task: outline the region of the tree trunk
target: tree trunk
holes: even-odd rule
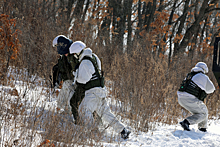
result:
[[[67,11],[67,18],[69,22],[71,22],[71,18],[70,17],[73,5],[73,3],[76,1],[74,0],[68,0]]]
[[[198,30],[200,26],[200,22],[206,18],[207,16],[205,14],[206,7],[208,6],[208,1],[210,0],[204,0],[201,8],[200,9],[200,14],[192,25],[187,29],[182,41],[181,41],[180,45],[176,48],[177,51],[182,54],[183,52],[184,54],[185,49],[187,46],[189,41],[193,35],[196,35],[196,33]],[[198,36],[193,36],[196,37]]]
[[[84,0],[78,0],[75,8],[73,14],[73,18],[78,19],[76,20],[80,20],[82,17],[83,12],[83,8]]]
[[[127,26],[128,30],[127,35],[128,33],[127,38],[127,50],[129,54],[132,49],[132,39],[131,41],[132,35],[132,24],[131,20],[132,12],[132,6],[133,0],[128,0],[124,3],[126,3],[125,7],[127,10],[126,17],[127,15],[127,24],[128,22]],[[126,10],[125,11],[126,13]]]
[[[150,30],[150,25],[153,21],[154,17],[154,14],[156,10],[156,0],[153,0],[153,3],[151,2],[148,3],[148,6],[150,9],[149,8],[150,12],[149,13],[150,15],[145,25],[147,26],[146,29],[147,32],[151,31]]]

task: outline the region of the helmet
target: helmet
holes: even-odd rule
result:
[[[76,41],[73,43],[72,44],[69,49],[70,54],[76,53],[79,54],[82,50],[86,48],[85,42],[84,44],[82,41]]]
[[[208,68],[206,64],[207,63],[202,62],[198,62],[195,66],[196,67],[202,68],[206,74],[207,72],[208,74]]]
[[[69,53],[69,49],[70,45],[74,42],[72,40],[63,35],[58,35],[55,39],[54,37],[53,43],[53,47],[55,47],[56,45],[58,54],[62,54],[61,55]]]

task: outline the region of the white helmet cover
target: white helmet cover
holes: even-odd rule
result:
[[[85,42],[84,44],[82,41],[76,41],[73,43],[72,44],[69,49],[70,54],[76,53],[80,53],[82,50],[86,48]]]
[[[195,66],[196,67],[202,68],[206,74],[207,72],[208,74],[208,68],[206,64],[207,63],[202,62],[198,62]]]
[[[58,35],[58,36],[54,38],[53,43],[53,47],[55,47],[58,43],[58,38],[62,36],[62,37],[67,38],[66,36],[62,35]]]

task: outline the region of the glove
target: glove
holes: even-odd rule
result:
[[[77,86],[77,85],[74,81],[72,84],[73,89],[75,90]]]
[[[71,73],[75,76],[76,76],[76,72],[74,71]]]

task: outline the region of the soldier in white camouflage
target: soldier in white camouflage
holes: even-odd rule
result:
[[[115,132],[119,133],[123,139],[127,139],[129,137],[130,131],[126,129],[124,124],[116,118],[116,116],[112,113],[108,104],[106,100],[107,92],[106,88],[104,84],[104,78],[103,73],[101,69],[101,62],[97,55],[93,53],[90,48],[86,47],[85,43],[79,41],[75,41],[70,47],[70,54],[74,54],[79,61],[79,66],[76,67],[76,71],[73,72],[74,77],[75,75],[74,85],[76,85],[76,89],[74,94],[70,101],[70,105],[72,106],[72,111],[77,121],[76,123],[80,123],[85,124],[89,127],[93,126],[94,122],[94,119],[91,114],[95,112],[100,118],[115,130]]]
[[[177,91],[178,99],[179,104],[191,113],[192,115],[183,120],[180,124],[184,130],[190,131],[189,125],[199,124],[198,125],[198,129],[201,131],[206,132],[207,130],[208,114],[208,110],[206,106],[203,102],[207,95],[208,94],[212,93],[215,91],[215,87],[212,82],[209,78],[205,73],[208,73],[208,68],[205,62],[198,62],[191,70],[183,81],[181,85],[179,90]]]

